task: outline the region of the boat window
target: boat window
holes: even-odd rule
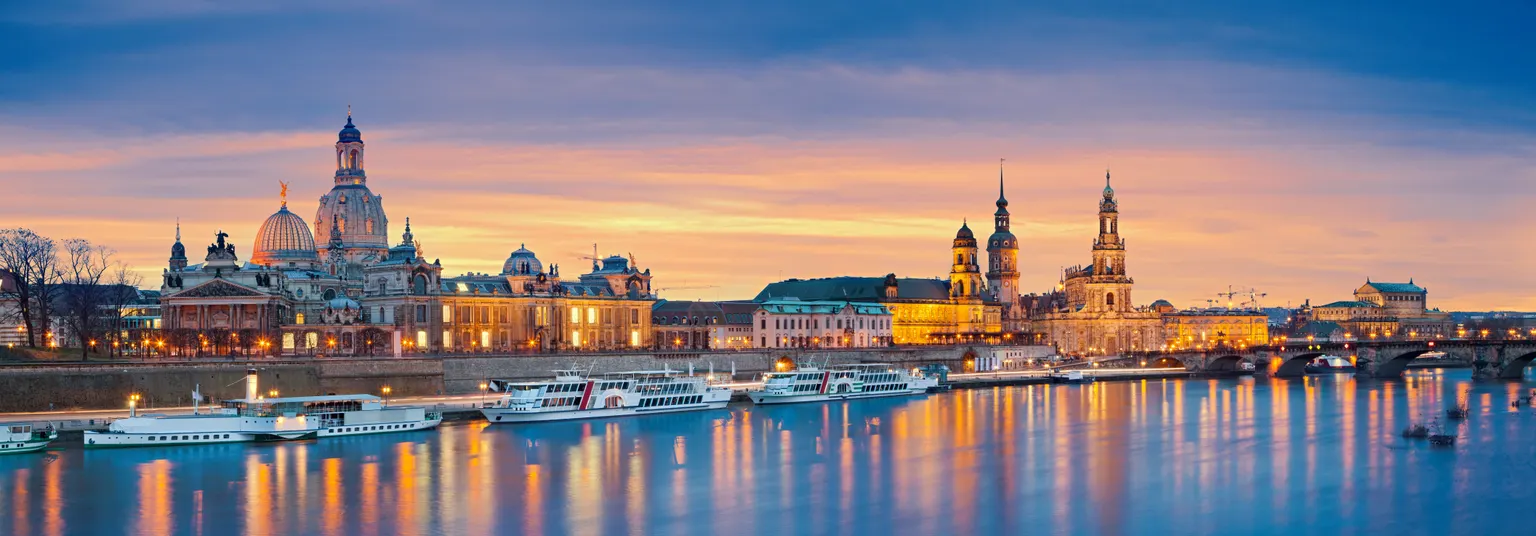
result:
[[[151,441],[155,441],[156,440],[155,436],[150,436],[148,439]]]

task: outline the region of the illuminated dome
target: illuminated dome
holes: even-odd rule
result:
[[[541,262],[532,251],[527,249],[524,244],[520,244],[520,248],[512,253],[504,264],[502,275],[533,274],[537,274],[543,272],[543,267]]]
[[[286,205],[267,219],[259,229],[250,259],[253,264],[278,266],[291,265],[296,266],[302,264],[308,266],[318,261],[315,242],[307,224],[297,215],[287,210]]]

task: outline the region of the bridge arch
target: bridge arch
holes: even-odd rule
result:
[[[1209,360],[1206,366],[1207,372],[1229,372],[1241,370],[1241,363],[1245,360],[1243,356],[1237,355],[1222,355]]]
[[[1401,353],[1388,359],[1380,360],[1376,363],[1374,368],[1376,377],[1387,378],[1401,376],[1411,362],[1415,359],[1422,355],[1433,351],[1433,349],[1420,349]],[[1364,368],[1362,363],[1360,368]]]
[[[1525,368],[1531,364],[1533,360],[1536,360],[1536,352],[1528,352],[1523,355],[1507,360],[1501,370],[1499,371],[1498,378],[1505,379],[1519,379],[1523,378]]]
[[[1300,377],[1305,375],[1305,368],[1308,363],[1317,358],[1327,354],[1324,352],[1309,352],[1295,355],[1284,359],[1281,364],[1274,372],[1274,377]]]
[[[1183,361],[1176,357],[1168,356],[1162,356],[1153,361],[1148,364],[1151,368],[1188,368],[1186,364]]]

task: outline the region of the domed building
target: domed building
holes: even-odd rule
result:
[[[332,259],[342,259],[351,264],[369,264],[384,260],[389,255],[388,224],[382,204],[382,197],[369,191],[364,165],[364,145],[360,132],[354,125],[349,111],[346,125],[339,133],[335,147],[337,162],[333,188],[320,198],[312,236],[331,236],[332,226],[338,232],[340,239],[340,255],[331,254],[334,240],[319,244],[317,250],[327,263],[333,263]]]
[[[282,268],[290,268],[313,269],[318,262],[315,242],[306,222],[299,216],[288,210],[285,200],[279,210],[268,218],[259,228],[249,261],[254,264]]]
[[[501,274],[504,275],[530,275],[542,273],[543,267],[541,262],[532,251],[527,249],[525,244],[520,244],[520,247],[512,253],[505,262]]]

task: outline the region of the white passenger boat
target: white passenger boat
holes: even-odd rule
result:
[[[0,454],[35,452],[44,448],[52,441],[57,438],[57,432],[51,428],[44,430],[36,430],[31,423],[0,423]]]
[[[333,395],[308,397],[264,398],[257,395],[256,371],[250,370],[247,376],[247,398],[225,401],[211,412],[199,413],[196,405],[191,415],[138,415],[133,405],[136,399],[130,399],[130,417],[113,421],[107,431],[86,431],[82,440],[87,448],[183,445],[289,440],[429,429],[441,424],[441,416],[418,407],[390,407],[374,395]],[[193,392],[194,400],[200,399],[200,393]]]
[[[938,385],[938,378],[925,376],[916,371],[910,372],[888,364],[855,364],[834,366],[825,369],[805,364],[792,371],[764,374],[763,387],[759,390],[748,391],[748,395],[755,404],[780,404],[909,395],[924,393]]]
[[[729,388],[709,386],[704,377],[684,376],[672,371],[641,371],[610,374],[600,378],[589,378],[578,370],[560,370],[552,381],[528,382],[491,380],[488,388],[505,394],[490,406],[482,409],[483,414],[490,423],[521,423],[600,418],[703,410],[724,408],[733,394]]]

